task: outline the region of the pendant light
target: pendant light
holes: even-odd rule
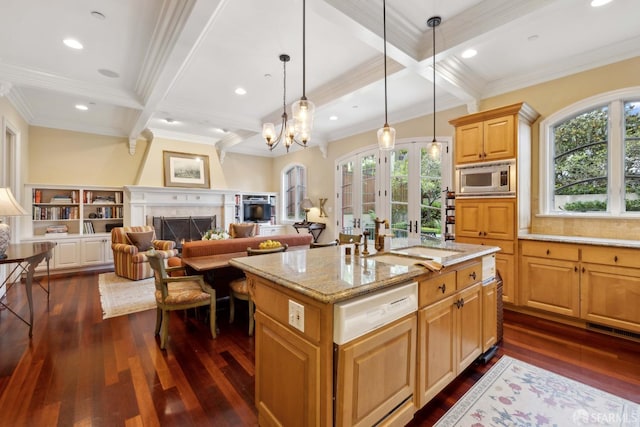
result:
[[[433,139],[429,151],[432,158],[437,158],[440,154],[440,148],[437,142],[436,137],[436,77],[435,60],[436,54],[435,35],[436,27],[441,24],[441,17],[437,16],[433,16],[427,20],[427,25],[432,28],[433,38],[433,54],[432,56],[433,60],[432,64],[433,78]]]
[[[315,105],[307,99],[306,94],[306,0],[303,0],[303,48],[302,52],[303,74],[302,73],[303,90],[302,97],[292,105],[292,110],[294,125],[296,139],[300,141],[305,146],[310,139],[315,109]]]
[[[384,126],[377,131],[377,137],[380,151],[388,151],[394,149],[395,139],[395,129],[389,126],[387,115],[387,61],[386,44],[387,46],[386,37],[386,0],[383,0],[383,29],[384,51],[384,92],[385,114],[385,121]]]

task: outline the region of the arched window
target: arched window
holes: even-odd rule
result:
[[[298,164],[285,167],[281,176],[282,184],[282,210],[284,213],[283,220],[295,222],[304,220],[305,216],[305,212],[300,206],[301,202],[307,195],[307,184],[306,169],[303,165]]]
[[[540,178],[540,191],[541,213],[548,215],[564,215],[619,216],[640,213],[640,87],[601,95],[579,102],[553,115],[541,123]]]

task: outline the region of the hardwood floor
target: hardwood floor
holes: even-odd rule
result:
[[[28,327],[6,310],[0,311],[0,426],[248,426],[257,424],[257,414],[253,403],[254,385],[254,338],[247,336],[247,316],[241,316],[230,326],[225,306],[218,315],[220,332],[217,339],[211,340],[206,323],[192,315],[172,313],[167,351],[162,352],[154,334],[155,310],[110,319],[102,320],[97,273],[54,278],[48,310],[44,290],[33,288],[35,322],[32,340],[28,338]],[[640,403],[640,344],[505,311],[504,342],[498,353],[508,355]],[[486,365],[473,365],[417,414],[411,426],[431,426],[490,366],[495,360]],[[24,315],[28,314],[23,286],[15,286],[9,291],[7,303]]]

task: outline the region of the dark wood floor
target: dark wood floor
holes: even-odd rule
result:
[[[225,312],[220,314],[220,333],[217,339],[211,340],[206,324],[201,320],[176,313],[171,318],[170,338],[166,352],[161,351],[154,335],[155,310],[110,319],[102,320],[97,273],[54,278],[48,310],[44,291],[34,288],[35,318],[33,337],[28,339],[28,327],[6,310],[0,311],[0,426],[237,426],[256,425],[256,411],[253,405],[254,373],[254,341],[246,333],[246,315],[230,326]],[[512,313],[505,312],[504,342],[498,354],[508,355],[640,403],[640,344]],[[430,426],[490,367],[495,360],[486,365],[473,365],[417,415],[412,425]],[[23,286],[16,286],[9,291],[8,302],[26,316],[27,310]]]

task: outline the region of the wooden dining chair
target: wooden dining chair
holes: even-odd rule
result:
[[[255,307],[248,288],[246,277],[232,280],[229,285],[230,286],[229,301],[230,315],[229,322],[233,323],[235,316],[235,300],[244,300],[248,302],[249,326],[248,335],[252,337],[254,330],[254,313]],[[264,254],[283,252],[287,250],[288,246],[286,243],[281,246],[276,248],[260,249],[247,248],[247,255],[252,256]]]
[[[149,250],[147,257],[154,272],[155,282],[155,297],[157,308],[155,335],[160,334],[160,347],[164,350],[168,339],[169,319],[169,311],[182,310],[203,306],[209,306],[209,325],[212,337],[216,338],[216,297],[215,290],[205,283],[201,275],[186,275],[171,277],[172,273],[184,269],[185,266],[165,267],[163,255]]]

